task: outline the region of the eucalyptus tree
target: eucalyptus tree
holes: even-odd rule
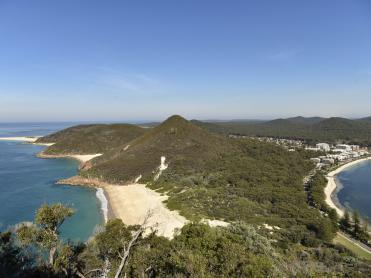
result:
[[[23,245],[34,245],[41,248],[49,253],[48,259],[48,263],[50,267],[54,267],[56,257],[58,248],[62,247],[61,241],[59,237],[60,231],[61,226],[67,218],[72,216],[74,212],[74,209],[62,205],[61,203],[51,205],[45,204],[36,211],[35,222],[31,225],[27,225],[23,224],[17,231],[18,238]]]

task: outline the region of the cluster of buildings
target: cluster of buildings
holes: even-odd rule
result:
[[[308,146],[305,142],[301,140],[285,139],[270,137],[256,137],[240,135],[229,135],[229,137],[234,138],[241,138],[252,139],[257,140],[263,142],[272,143],[283,147],[289,151],[294,151],[298,149],[304,149],[314,151],[321,152],[322,155],[311,159],[320,169],[323,166],[333,165],[335,163],[349,160],[358,158],[369,154],[367,147],[363,148],[358,145],[339,144],[333,145],[326,143],[319,143],[314,146]]]
[[[229,135],[230,138],[242,138],[258,140],[258,141],[263,142],[272,143],[283,147],[289,150],[289,151],[293,151],[298,148],[303,148],[304,146],[304,141],[299,140],[285,139],[269,137],[256,137],[240,135]]]
[[[357,145],[352,145],[342,144],[332,145],[325,143],[320,143],[313,147],[307,147],[304,149],[308,150],[325,152],[327,154],[316,158],[310,159],[319,166],[327,165],[331,165],[335,163],[361,157],[369,154],[368,149],[366,148],[362,148]]]

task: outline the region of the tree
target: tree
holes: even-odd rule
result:
[[[59,230],[65,219],[73,215],[74,212],[72,208],[66,207],[59,203],[50,206],[46,204],[39,208],[36,214],[35,219],[35,223],[32,225],[22,225],[17,231],[17,235],[21,242],[26,245],[30,245],[35,244],[43,249],[47,250],[49,252],[49,256],[48,263],[50,267],[54,267],[55,258],[58,246],[60,246],[60,241],[59,236],[60,230]]]
[[[333,223],[338,223],[338,215],[335,209],[330,209],[328,213],[329,218],[330,218]]]
[[[17,246],[14,241],[14,237],[11,232],[0,232],[0,277],[21,277],[21,273],[24,273],[32,268],[32,260],[22,253],[22,249]]]
[[[368,224],[368,220],[367,218],[364,222],[363,231],[364,236],[365,234],[364,238],[365,236],[365,240],[366,242],[368,241],[370,237],[369,234]]]
[[[361,233],[360,219],[359,214],[357,211],[354,211],[353,214],[353,234],[357,239]]]
[[[148,212],[142,224],[134,226],[127,226],[119,219],[109,220],[105,227],[105,231],[97,235],[95,240],[98,248],[98,255],[104,262],[105,266],[99,271],[105,272],[106,265],[110,265],[116,267],[115,278],[121,277],[124,267],[127,265],[129,258],[133,251],[134,246],[138,245],[142,239],[142,236],[145,230],[149,228],[147,225],[148,220],[151,216],[151,212]]]
[[[342,230],[349,231],[350,227],[351,227],[350,218],[349,212],[346,210],[345,209],[344,215],[341,219],[340,221],[340,225]]]
[[[333,232],[335,234],[338,230],[338,224],[339,218],[338,220],[338,215],[335,209],[330,209],[328,213],[329,219],[331,220]]]
[[[360,241],[365,242],[363,243],[367,243],[370,237],[369,235],[368,226],[368,219],[365,219],[360,233],[358,237]]]

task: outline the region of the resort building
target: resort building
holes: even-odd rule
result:
[[[317,145],[316,143],[316,148],[324,151],[329,152],[330,150],[330,145],[326,143],[318,143]]]

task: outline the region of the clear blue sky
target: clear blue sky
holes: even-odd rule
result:
[[[90,0],[36,1],[0,0],[0,121],[129,120],[160,120],[172,114],[181,114],[188,118],[210,119],[247,118],[268,118],[301,115],[343,116],[354,117],[371,115],[371,1],[313,0],[203,1],[160,1],[96,1]]]

